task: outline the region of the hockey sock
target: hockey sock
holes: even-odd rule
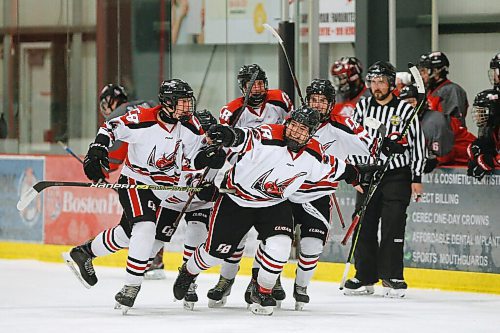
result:
[[[127,261],[125,284],[128,285],[140,285],[143,280],[145,271],[152,254],[153,244],[155,240],[156,226],[154,222],[146,221],[144,222],[137,222],[133,225],[132,234],[129,245],[129,249]]]
[[[257,282],[260,287],[271,290],[274,286],[278,277],[282,270],[290,255],[292,241],[290,237],[285,235],[276,235],[266,239],[265,249],[258,258],[261,266],[257,278]]]
[[[265,247],[264,242],[262,241],[260,241],[259,245],[256,252],[252,266],[252,270],[255,269],[259,270],[258,269],[260,268],[260,264],[259,257],[262,256],[262,252],[264,251]]]
[[[195,275],[199,274],[202,271],[206,270],[211,267],[220,264],[223,260],[210,255],[205,249],[203,245],[200,245],[195,251],[191,258],[187,261],[186,266],[187,269],[190,274]]]
[[[227,279],[234,279],[236,276],[239,269],[239,264],[241,260],[247,239],[247,235],[245,235],[240,242],[235,252],[230,257],[225,259],[221,266],[221,270],[220,275]]]
[[[197,247],[205,241],[207,237],[207,230],[205,224],[200,222],[194,221],[189,221],[186,226],[183,257],[183,262],[187,262]]]
[[[112,228],[105,230],[96,236],[89,246],[91,250],[93,255],[97,257],[102,256],[108,255],[116,252],[124,248],[128,247],[129,243],[129,239],[126,235],[122,227],[119,225]]]
[[[304,287],[308,286],[313,275],[318,261],[323,249],[323,241],[317,238],[307,237],[300,240],[300,252],[296,274],[296,278],[295,283],[299,286]]]

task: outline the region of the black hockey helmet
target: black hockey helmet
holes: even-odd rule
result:
[[[417,98],[418,98],[418,92],[417,87],[413,85],[408,85],[410,86],[406,86],[401,89],[399,96],[400,99]]]
[[[391,63],[383,61],[377,61],[372,65],[368,68],[366,78],[366,84],[368,88],[370,88],[371,80],[377,77],[382,76],[386,77],[389,84],[390,90],[391,92],[396,87],[395,83],[396,79],[396,69]]]
[[[182,122],[189,120],[196,106],[196,100],[192,89],[188,83],[180,79],[169,79],[171,80],[166,80],[161,83],[158,96],[160,104],[164,107],[160,113],[160,117],[163,121],[170,122],[178,120]],[[181,99],[191,99],[191,104],[189,108],[185,110],[178,110],[178,101]],[[177,118],[173,117],[177,110],[183,114]]]
[[[117,102],[115,108],[128,101],[128,97],[124,87],[120,85],[116,84],[111,84],[111,83],[104,86],[100,93],[99,98],[99,104],[100,110],[104,117],[107,117],[106,110],[110,109],[111,112],[112,105],[115,101]]]
[[[495,89],[488,89],[484,90],[477,94],[474,100],[472,110],[473,119],[478,127],[492,126],[494,127],[500,125],[500,92]]]
[[[443,52],[439,51],[431,52],[422,55],[417,63],[418,69],[423,69],[423,68],[427,69],[430,77],[436,80],[440,78],[446,78],[449,72],[449,68],[450,64],[448,58]]]
[[[330,71],[332,76],[332,80],[335,87],[338,91],[343,93],[349,91],[351,84],[359,79],[362,79],[361,75],[363,70],[363,67],[361,61],[355,57],[343,57],[338,60],[334,62],[332,66]]]
[[[310,106],[310,101],[311,95],[321,95],[325,96],[326,100],[327,100],[328,104],[326,108],[326,112],[322,112],[322,110],[318,110],[320,113],[320,121],[324,121],[329,118],[330,111],[332,107],[335,103],[335,90],[333,86],[329,80],[321,79],[314,79],[309,86],[306,87],[306,100]]]
[[[500,53],[498,53],[491,59],[490,64],[490,68],[488,72],[490,81],[491,83],[495,88],[496,89],[500,89]]]
[[[306,145],[309,140],[315,133],[318,129],[321,123],[320,120],[320,116],[318,111],[312,108],[305,106],[301,106],[291,112],[289,117],[285,122],[285,134],[284,136],[287,147],[292,151],[296,152]],[[292,120],[306,126],[309,130],[309,134],[305,139],[300,142],[293,138],[287,135],[287,128]]]
[[[262,80],[264,83],[266,92],[267,92],[268,88],[268,80],[265,72],[259,65],[255,64],[249,65],[243,65],[240,69],[237,76],[238,81],[240,90],[243,95],[245,95],[247,84],[251,79],[255,72],[258,72],[256,80]],[[262,103],[266,97],[266,93],[255,95],[250,94],[248,104],[252,106],[256,106]]]

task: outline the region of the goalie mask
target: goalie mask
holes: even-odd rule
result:
[[[318,110],[320,117],[320,121],[324,122],[329,119],[330,113],[335,103],[335,90],[330,81],[322,79],[314,79],[309,86],[306,87],[306,99],[308,106],[317,110]]]
[[[263,103],[266,97],[268,88],[268,80],[265,72],[259,65],[255,64],[241,66],[239,71],[237,77],[241,93],[244,95],[246,94],[247,87],[254,73],[258,72],[257,76],[248,99],[248,106],[256,107]]]
[[[125,90],[121,85],[113,84],[107,84],[101,91],[99,98],[99,108],[101,113],[105,118],[109,116],[113,110],[122,104],[127,102],[128,98],[127,94]]]
[[[163,106],[159,113],[160,119],[168,123],[174,123],[178,121],[183,122],[187,122],[191,117],[196,106],[196,101],[192,89],[188,83],[180,79],[173,79],[169,80],[166,80],[161,83],[158,96],[160,104]]]
[[[310,139],[315,133],[319,127],[320,123],[319,111],[309,107],[303,106],[292,111],[289,118],[285,122],[284,140],[289,150],[297,152],[307,144]]]
[[[478,128],[487,127],[495,127],[500,125],[500,91],[493,89],[487,89],[477,94],[474,100],[472,110],[472,116]]]

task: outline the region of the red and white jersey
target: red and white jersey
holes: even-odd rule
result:
[[[268,90],[264,101],[261,106],[257,109],[247,106],[245,110],[241,111],[244,101],[244,97],[240,97],[230,102],[221,109],[219,120],[221,124],[233,125],[239,127],[256,127],[262,124],[281,124],[294,106],[286,93],[277,89],[272,90]],[[233,124],[234,120],[240,112],[242,112],[236,124]]]
[[[158,116],[161,106],[152,108],[137,108],[130,111],[120,117],[107,120],[99,130],[98,135],[102,134],[110,138],[110,145],[117,140],[125,142],[129,145],[124,167],[122,169],[121,174],[127,176],[145,184],[154,185],[175,185],[179,182],[181,171],[191,169],[192,162],[198,151],[203,146],[205,136],[202,128],[195,116],[185,123],[168,124],[158,120]],[[161,198],[165,195],[164,191],[155,191],[155,195]]]
[[[320,127],[314,135],[313,138],[317,140],[326,154],[332,155],[341,160],[346,160],[350,154],[359,155],[370,155],[375,149],[377,141],[373,139],[363,127],[352,120],[352,118],[336,115],[332,113],[330,119],[320,125]],[[338,182],[327,179],[322,179],[319,183],[314,183],[307,181],[302,184],[298,191],[291,196],[289,200],[295,203],[303,203],[310,202],[329,194],[333,193],[338,186]]]
[[[345,172],[345,162],[329,155],[325,155],[319,143],[313,139],[297,153],[290,152],[285,143],[284,135],[285,126],[280,124],[265,124],[253,129],[241,128],[246,133],[242,144],[231,149],[239,153],[236,163],[227,172],[224,184],[226,188],[235,190],[235,194],[228,194],[231,199],[241,207],[266,207],[275,205],[284,201],[300,188],[305,181],[315,183],[325,179],[330,182],[337,180]]]

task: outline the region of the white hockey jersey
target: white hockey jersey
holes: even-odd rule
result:
[[[237,161],[226,174],[223,186],[235,190],[235,194],[228,194],[233,201],[243,207],[265,207],[275,205],[288,199],[306,181],[314,183],[324,179],[330,182],[337,180],[345,173],[345,162],[329,155],[324,154],[319,143],[313,139],[297,153],[289,152],[284,139],[284,125],[270,124],[265,124],[253,129],[241,128],[246,133],[242,144],[231,149],[239,153]]]

